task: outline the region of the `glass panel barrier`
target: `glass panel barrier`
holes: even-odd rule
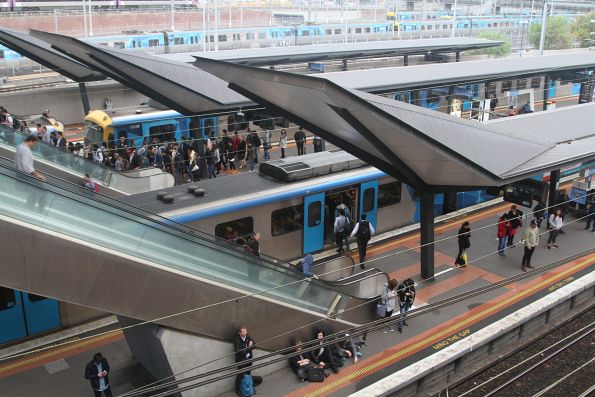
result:
[[[4,166],[0,166],[0,214],[58,233],[165,266],[248,291],[254,292],[271,289],[261,294],[306,309],[325,314],[338,293],[320,285],[301,278],[295,273],[281,267],[274,266],[232,249],[228,250],[205,238],[196,237],[146,217],[140,217],[128,211],[101,201],[101,197],[92,192],[78,193],[64,189],[54,178],[47,179],[52,183],[44,183],[16,172]]]

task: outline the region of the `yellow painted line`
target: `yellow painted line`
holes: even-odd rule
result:
[[[342,377],[312,392],[305,394],[305,396],[312,397],[318,396],[336,387],[341,386],[363,374],[379,369],[386,364],[391,364],[395,361],[408,353],[413,352],[426,346],[429,341],[439,341],[462,328],[472,325],[475,321],[493,314],[508,305],[516,302],[527,296],[536,292],[552,282],[552,279],[559,279],[575,272],[581,268],[595,263],[595,254],[591,257],[557,274],[553,275],[547,279],[517,293],[497,303],[491,305],[487,308],[448,327],[430,337],[408,346],[382,359],[376,361],[344,377]]]
[[[121,330],[117,330],[91,338],[69,342],[64,345],[49,349],[46,351],[28,358],[25,358],[0,367],[0,378],[2,374],[13,370],[19,368],[28,366],[37,362],[52,358],[58,355],[82,348],[86,346],[112,338],[116,336],[124,335]]]

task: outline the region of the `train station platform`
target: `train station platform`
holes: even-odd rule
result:
[[[362,348],[363,356],[356,365],[348,361],[338,374],[332,374],[322,383],[301,383],[288,367],[267,376],[257,392],[261,396],[345,396],[362,389],[383,378],[476,333],[481,329],[559,288],[593,272],[595,268],[595,256],[592,252],[595,235],[584,230],[584,221],[569,216],[566,220],[565,233],[558,238],[559,249],[545,250],[545,234],[531,262],[536,268],[560,261],[559,265],[548,271],[408,320],[409,326],[403,329],[403,333],[374,331],[368,334],[366,347]],[[410,277],[417,282],[417,297],[413,308],[422,307],[521,274],[522,246],[507,249],[505,258],[497,256],[496,223],[499,215],[509,210],[510,203],[495,202],[491,205],[436,226],[436,274],[434,279],[422,280],[419,276],[419,235],[415,232],[378,242],[368,249],[368,267],[375,266],[400,281]],[[94,339],[72,343],[0,363],[0,384],[3,390],[16,397],[35,395],[49,389],[62,396],[80,396],[90,392],[88,382],[82,377],[83,367],[95,351],[102,351],[113,366],[112,386],[117,395],[133,389],[148,381],[146,373],[136,363],[124,340],[121,331],[108,329],[109,333],[103,334]],[[458,247],[455,236],[461,223],[466,220],[470,222],[472,233],[468,267],[460,268],[453,265]],[[197,352],[195,366],[205,364]],[[199,391],[188,395],[201,395]],[[224,397],[235,395],[227,392]],[[524,208],[525,214],[531,210]],[[541,233],[546,233],[542,225]]]

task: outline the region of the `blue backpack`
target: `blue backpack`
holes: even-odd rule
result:
[[[244,374],[242,380],[240,384],[240,394],[244,397],[249,397],[254,395],[254,389],[252,376],[249,374]]]

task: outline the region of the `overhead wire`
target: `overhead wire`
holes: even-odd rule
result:
[[[460,294],[454,297],[449,297],[434,304],[423,306],[415,310],[411,310],[405,314],[398,314],[386,319],[379,319],[361,326],[339,331],[331,335],[325,336],[322,340],[316,339],[302,343],[300,353],[304,353],[317,349],[321,346],[326,346],[366,333],[381,329],[387,325],[398,322],[405,316],[414,317],[428,313],[435,310],[434,305],[441,307],[444,303],[448,304],[459,299],[466,300],[469,293],[473,297],[503,286],[504,282],[509,283],[533,276],[551,268],[558,261],[536,268],[529,272],[521,273],[506,280]],[[218,381],[224,378],[233,376],[246,372],[245,368],[223,375],[219,372],[237,368],[237,363],[175,381],[166,383],[150,390],[143,387],[123,394],[122,397],[134,397],[144,395],[157,389],[166,388],[214,375],[218,376],[198,384],[176,389],[170,393],[180,392]],[[249,370],[256,369],[290,358],[293,347],[287,347],[250,360],[242,361],[242,364],[252,363],[280,355],[288,354],[278,359],[274,359],[255,366],[251,366]],[[495,251],[489,254],[479,257],[468,263],[473,263],[499,252]],[[170,392],[152,394],[151,397],[157,397],[168,396]],[[579,221],[587,217],[585,216],[566,223],[570,224]],[[208,362],[187,371],[196,369],[213,362]],[[476,291],[481,291],[480,293],[473,295]],[[550,232],[546,230],[542,235]]]

